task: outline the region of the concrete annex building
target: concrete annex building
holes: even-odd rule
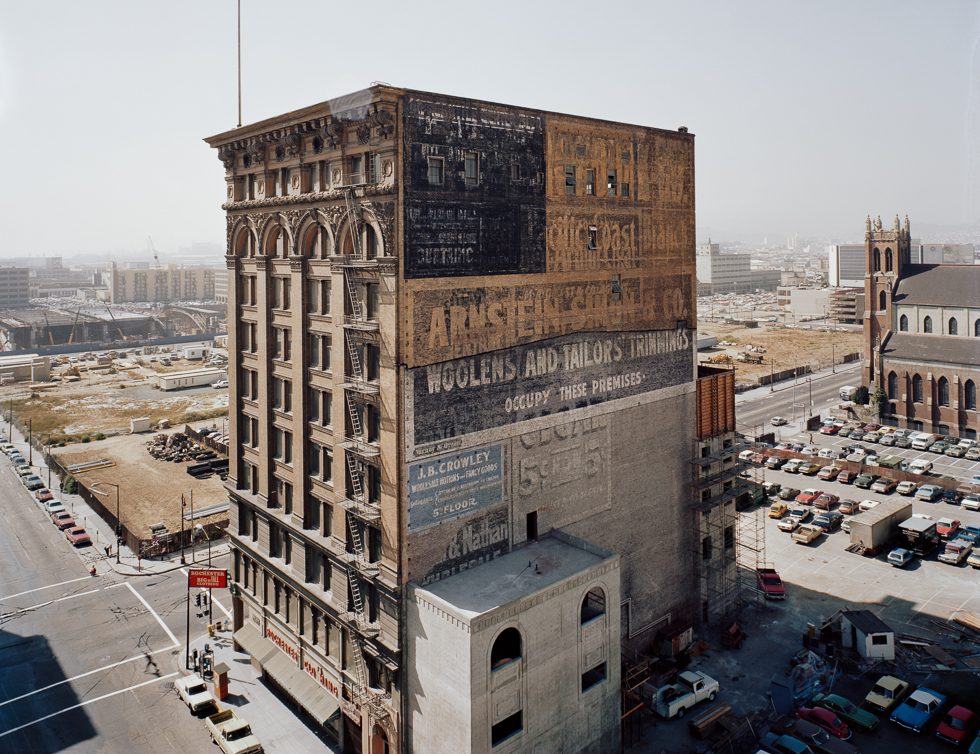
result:
[[[866,356],[862,371],[863,385],[882,389],[887,397],[884,419],[890,423],[927,432],[976,439],[980,423],[977,407],[977,387],[980,382],[980,266],[973,264],[912,264],[910,227],[907,215],[902,225],[896,215],[893,229],[883,229],[880,218],[866,221],[866,257],[864,335]]]
[[[229,482],[236,640],[286,693],[351,752],[600,752],[619,748],[620,652],[649,645],[657,632],[695,623],[701,613],[692,555],[699,547],[689,498],[695,437],[694,135],[380,86],[209,137],[226,170],[227,245],[231,413]]]

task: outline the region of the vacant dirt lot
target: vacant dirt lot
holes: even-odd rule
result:
[[[157,433],[136,434],[121,435],[100,441],[54,449],[52,453],[63,466],[104,459],[112,461],[114,465],[74,475],[78,482],[91,490],[94,485],[106,493],[99,498],[111,509],[115,504],[115,489],[104,483],[117,484],[120,489],[120,517],[126,527],[141,537],[149,537],[149,526],[162,521],[172,533],[181,530],[181,494],[189,501],[192,493],[195,509],[226,503],[228,498],[219,476],[198,480],[186,473],[187,463],[173,463],[154,459],[146,451],[145,443]],[[227,511],[204,518],[195,519],[194,523],[204,524],[227,518]],[[211,426],[213,422],[198,422],[194,427]],[[168,434],[184,429],[182,424],[178,429],[169,430]]]
[[[832,357],[836,363],[841,364],[844,355],[861,352],[862,336],[861,332],[841,331],[825,331],[775,327],[748,328],[740,325],[730,324],[700,323],[699,334],[717,336],[720,342],[725,341],[735,343],[730,346],[719,345],[715,349],[699,353],[699,361],[708,361],[709,357],[732,356],[738,382],[754,382],[764,375],[800,366],[809,365],[813,371],[830,366]],[[737,360],[737,354],[748,351],[749,345],[765,348],[762,364],[748,364]]]

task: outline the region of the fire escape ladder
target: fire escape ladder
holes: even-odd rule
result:
[[[356,557],[360,559],[364,559],[364,551],[363,540],[359,528],[351,515],[347,512],[346,517],[350,539]]]
[[[352,188],[347,188],[344,192],[345,207],[344,211],[347,222],[347,227],[351,237],[351,246],[354,259],[361,259],[359,231],[360,227],[360,221],[357,202]]]
[[[363,321],[363,310],[359,295],[352,276],[346,268],[344,271],[344,279],[351,305],[351,316],[354,320]]]

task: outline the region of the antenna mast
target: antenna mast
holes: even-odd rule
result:
[[[238,119],[237,126],[241,128],[242,122],[242,96],[241,73],[241,0],[237,0],[237,70],[238,92]]]

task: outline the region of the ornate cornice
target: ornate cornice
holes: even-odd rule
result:
[[[222,203],[221,208],[226,211],[232,211],[289,206],[301,204],[309,204],[344,199],[344,189],[331,189],[326,191],[314,192],[296,195],[230,202]],[[390,196],[393,200],[395,196],[394,187],[375,184],[367,184],[356,189],[365,196]]]

